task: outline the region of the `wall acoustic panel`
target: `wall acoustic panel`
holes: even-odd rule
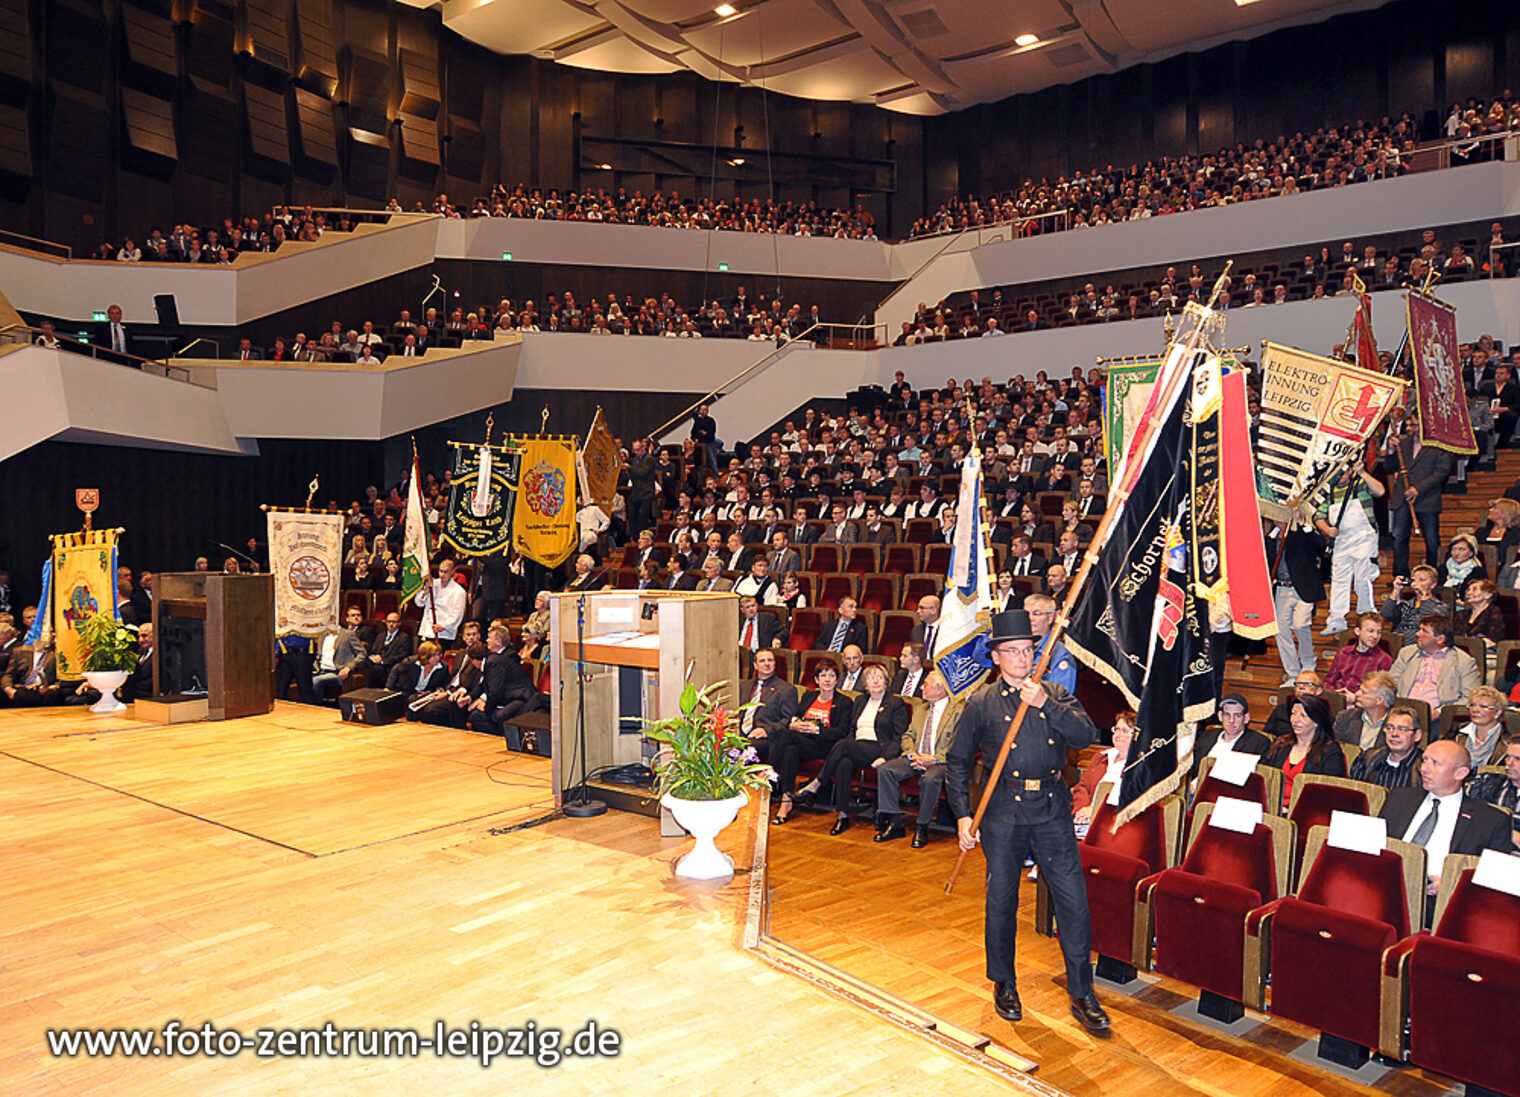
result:
[[[35,77],[33,60],[31,7],[28,0],[0,0],[0,102],[23,107],[28,100],[32,81]]]
[[[391,66],[384,55],[352,47],[345,49],[347,74],[341,92],[341,100],[347,103],[349,126],[374,133],[386,133],[391,120],[390,108],[393,74]]]
[[[427,55],[408,49],[400,49],[399,54],[402,88],[400,108],[403,113],[436,119],[439,112],[439,85],[436,57]]]
[[[231,5],[220,0],[196,0],[191,15],[191,28],[187,41],[186,69],[188,73],[204,82],[218,85],[225,88],[230,86],[234,56],[234,12]]]
[[[294,90],[295,110],[295,149],[298,168],[304,173],[326,177],[331,175],[338,163],[332,104],[327,99],[297,86]]]
[[[158,98],[145,92],[124,88],[121,94],[123,132],[123,164],[133,170],[162,178],[168,178],[178,158],[172,103],[167,99]]]
[[[482,183],[484,173],[485,135],[479,126],[474,122],[451,113],[449,117],[449,129],[447,149],[447,171],[454,179]]]
[[[254,62],[282,73],[290,73],[292,69],[290,10],[289,0],[246,0],[246,23],[247,33],[245,44]]]
[[[294,35],[296,50],[295,74],[301,83],[312,90],[331,96],[336,89],[338,76],[336,43],[332,23],[332,14],[329,0],[302,0],[294,8]]]
[[[50,189],[69,196],[97,203],[103,201],[108,152],[112,145],[110,116],[100,98],[55,82],[52,88],[51,130],[47,144]]]
[[[28,112],[26,107],[0,103],[0,190],[13,194],[19,186],[23,192],[33,173],[33,161],[31,147]]]
[[[109,66],[109,28],[99,3],[86,0],[54,0],[47,25],[47,72],[51,80],[63,82],[94,93],[103,93]]]
[[[237,160],[238,108],[230,94],[216,83],[192,77],[185,101],[182,150],[182,159],[187,170],[208,179],[230,182]]]
[[[173,22],[164,15],[123,4],[121,10],[121,23],[123,32],[124,52],[121,74],[123,85],[167,99],[173,97],[178,71]]]
[[[269,90],[251,83],[244,84],[246,130],[248,138],[248,150],[260,167],[267,168],[274,166],[288,168],[291,161],[286,97],[284,92]]]

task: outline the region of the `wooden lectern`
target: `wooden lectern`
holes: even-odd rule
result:
[[[204,691],[205,716],[215,720],[265,714],[272,710],[271,665],[273,657],[273,577],[267,574],[233,575],[211,572],[156,574],[153,621],[155,631],[154,698]]]
[[[738,597],[728,593],[688,593],[664,591],[608,590],[583,594],[568,593],[553,595],[550,633],[552,774],[557,807],[576,785],[581,772],[578,730],[580,694],[576,678],[578,622],[584,604],[586,774],[603,767],[640,763],[646,758],[642,719],[662,719],[680,713],[679,698],[688,680],[699,687],[726,681],[726,701],[732,705],[738,692]],[[594,796],[619,809],[657,816],[660,808],[653,790],[593,780]]]

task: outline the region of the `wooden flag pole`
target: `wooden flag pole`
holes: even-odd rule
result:
[[[1111,535],[1114,524],[1123,511],[1145,461],[1138,459],[1127,464],[1122,482],[1114,492],[1114,503],[1105,512],[1083,558],[1082,565],[1068,592],[1067,597],[1046,638],[1044,651],[1030,674],[1030,680],[1041,683],[1056,646],[1068,623],[1102,550]],[[989,769],[985,786],[972,819],[971,832],[977,833],[1001,774],[1029,708],[1028,702],[1022,699],[994,762]],[[1159,428],[1161,412],[1171,403],[1179,384],[1190,382],[1191,370],[1177,369],[1167,381],[1167,388],[1159,394],[1140,424],[1129,451],[1142,457]],[[1189,358],[1195,352],[1209,318],[1207,314],[1223,291],[1232,262],[1227,262],[1224,270],[1212,289],[1205,314],[1198,317],[1182,354]],[[961,849],[945,886],[945,894],[950,894],[964,867],[969,851]]]

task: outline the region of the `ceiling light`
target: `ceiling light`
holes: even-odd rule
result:
[[[713,10],[718,16],[726,18],[737,14],[737,9],[733,4],[727,3],[722,3]]]
[[[609,163],[602,163],[597,165],[598,169],[604,171],[611,171],[613,166]]]
[[[1034,34],[1026,34],[1015,37],[1015,44],[1020,47],[1027,47],[1038,43],[1040,40],[1038,36]]]
[[[1245,6],[1249,4],[1257,2],[1257,0],[1234,0],[1236,6]]]
[[[745,158],[732,158],[729,162],[732,166],[743,166],[746,162]]]

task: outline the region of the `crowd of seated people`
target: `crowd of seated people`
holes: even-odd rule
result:
[[[1166,157],[1125,168],[1112,166],[1055,180],[1029,180],[996,195],[953,200],[913,225],[910,238],[1016,221],[1025,235],[1098,226],[1400,176],[1409,170],[1408,156],[1417,150],[1417,124],[1407,112],[1397,120],[1385,117],[1376,123],[1358,121],[1349,125],[1234,145],[1210,155]],[[1465,105],[1455,104],[1445,126],[1445,140],[1473,140],[1452,150],[1454,166],[1495,157],[1494,144],[1479,139],[1520,129],[1520,105],[1508,89],[1488,104],[1474,98]]]
[[[153,227],[140,237],[124,237],[120,246],[105,241],[99,245],[93,258],[106,261],[197,263],[212,265],[229,265],[241,252],[274,252],[286,241],[316,242],[328,231],[351,232],[355,222],[350,214],[330,216],[311,207],[294,210],[287,206],[281,206],[262,216],[249,215],[240,219],[225,218],[219,226],[198,226],[187,223],[175,223],[166,234],[160,227]]]
[[[1371,292],[1420,284],[1433,270],[1442,282],[1458,282],[1481,276],[1509,277],[1517,270],[1515,249],[1506,248],[1506,225],[1493,221],[1485,241],[1473,236],[1450,242],[1442,241],[1436,229],[1423,230],[1419,243],[1396,246],[1393,237],[1326,244],[1309,253],[1288,250],[1252,269],[1234,267],[1215,307],[1224,310],[1285,304],[1295,301],[1352,295],[1357,279]],[[920,301],[912,321],[904,321],[893,345],[908,345],[1157,317],[1178,313],[1189,301],[1203,304],[1219,274],[1196,262],[1183,269],[1171,264],[1113,282],[1086,280],[1061,288],[1046,287],[1035,293],[998,288],[954,294],[932,307]]]
[[[854,210],[820,208],[814,203],[777,202],[772,199],[731,200],[680,196],[679,192],[644,194],[637,189],[630,195],[625,188],[581,192],[531,188],[519,182],[513,189],[498,183],[488,196],[477,197],[469,207],[453,204],[445,193],[437,196],[430,207],[419,201],[414,206],[414,212],[433,212],[451,218],[511,217],[544,220],[578,221],[820,237],[876,240],[874,216],[858,204]],[[386,210],[400,213],[402,205],[393,198]]]
[[[594,296],[582,307],[572,292],[548,295],[541,306],[531,298],[518,303],[504,298],[494,306],[482,305],[468,311],[458,306],[446,314],[430,306],[416,316],[404,308],[389,326],[366,320],[356,329],[334,320],[327,331],[314,334],[302,331],[276,338],[271,347],[257,347],[242,337],[231,359],[246,360],[377,363],[393,355],[421,357],[434,347],[459,348],[468,340],[490,340],[498,333],[556,332],[598,335],[642,335],[675,338],[727,338],[783,344],[802,337],[821,345],[827,338],[817,306],[785,305],[779,296],[768,300],[763,292],[750,297],[741,285],[732,298],[715,298],[703,307],[687,310],[668,294],[637,301],[630,295],[609,294],[605,302]]]

